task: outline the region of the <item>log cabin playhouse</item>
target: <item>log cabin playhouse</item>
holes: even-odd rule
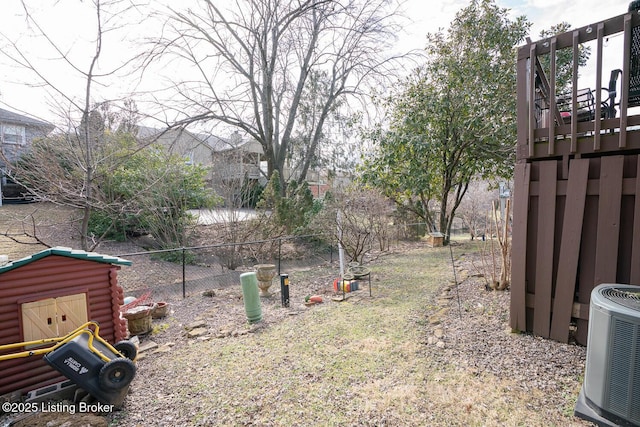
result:
[[[578,343],[586,344],[591,291],[601,283],[640,284],[640,12],[637,8],[639,0],[630,4],[628,13],[522,46],[517,53],[517,159],[514,180],[513,246],[510,320],[512,328],[566,343],[572,330]],[[579,77],[577,61],[573,61],[569,93],[559,93],[556,63],[557,54],[565,49],[576,59],[581,45],[592,47],[589,62],[594,69],[588,78]]]
[[[53,247],[0,267],[0,345],[64,336],[89,320],[97,321],[100,326],[100,336],[112,344],[125,339],[128,335],[126,321],[120,315],[120,307],[123,303],[123,290],[117,283],[117,271],[124,265],[131,265],[130,261],[117,257],[61,247]],[[63,376],[48,365],[41,355],[0,361],[0,401],[14,400],[26,393],[65,380]]]

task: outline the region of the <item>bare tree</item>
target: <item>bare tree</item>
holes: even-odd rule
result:
[[[107,34],[120,28],[123,24],[122,17],[138,8],[131,0],[93,0],[89,3],[93,13],[93,30],[89,50],[84,52],[75,45],[76,40],[58,40],[44,28],[25,0],[22,4],[26,26],[31,30],[33,38],[43,40],[50,56],[65,69],[65,74],[56,78],[48,67],[38,62],[38,58],[28,52],[28,47],[22,39],[12,39],[8,34],[0,33],[1,52],[10,62],[34,76],[35,85],[44,86],[57,100],[64,123],[58,133],[40,146],[40,150],[31,151],[28,165],[14,164],[12,168],[16,179],[39,197],[63,205],[80,209],[82,213],[80,223],[81,248],[89,250],[88,230],[91,211],[102,201],[95,193],[95,175],[98,165],[106,161],[96,153],[104,142],[105,119],[100,110],[102,103],[95,101],[94,88],[107,78],[111,78],[129,64],[133,58],[125,59],[105,70],[100,64],[104,47],[103,42]],[[77,86],[69,90],[69,80],[77,81]],[[130,104],[125,107],[132,109]]]
[[[252,204],[252,193],[259,188],[256,168],[249,158],[256,153],[245,153],[240,146],[240,140],[234,139],[238,136],[234,133],[226,150],[219,151],[215,157],[212,169],[212,185],[216,193],[222,200],[222,205],[219,209],[216,227],[220,240],[234,245],[217,248],[215,252],[220,261],[222,266],[233,270],[241,264],[243,253],[254,248],[253,244],[246,247],[234,244],[260,239],[264,236],[256,236],[256,230],[264,218],[259,218],[254,221],[245,221],[244,213],[240,210]]]
[[[383,252],[389,249],[391,215],[393,210],[392,202],[374,189],[364,189],[354,184],[340,191],[336,192],[331,199],[326,201],[323,209],[314,219],[311,229],[319,233],[328,233],[332,241],[337,241],[343,248],[350,262],[356,262],[362,264],[366,256],[376,250]]]
[[[283,189],[286,184],[285,161],[296,132],[304,131],[307,148],[300,162],[298,181],[304,180],[312,158],[322,140],[327,119],[338,104],[347,98],[361,95],[360,91],[376,77],[394,75],[391,68],[395,58],[381,55],[395,38],[397,13],[392,0],[264,0],[234,1],[226,9],[217,0],[200,0],[200,9],[178,10],[171,8],[163,36],[155,42],[150,60],[167,60],[169,55],[180,62],[181,77],[172,80],[173,92],[171,101],[181,100],[174,106],[179,124],[208,121],[222,122],[250,136],[262,145],[268,166],[268,177],[275,170],[279,170]],[[301,110],[305,104],[313,106],[313,120],[307,115],[306,123],[301,123]],[[311,75],[322,76],[322,84],[310,81]],[[186,70],[194,70],[195,75],[185,76]],[[314,100],[304,99],[308,93],[313,93]]]
[[[469,186],[458,208],[458,215],[468,229],[472,240],[480,234],[485,233],[488,226],[486,218],[487,212],[491,207],[493,202],[498,196],[496,191],[490,191],[488,182],[482,181],[472,181]]]
[[[494,279],[492,283],[492,288],[498,290],[505,290],[510,286],[511,272],[511,248],[510,229],[509,225],[511,216],[510,217],[511,200],[507,199],[503,218],[498,216],[498,209],[494,209],[493,212],[497,238],[500,249],[500,275],[498,279]]]

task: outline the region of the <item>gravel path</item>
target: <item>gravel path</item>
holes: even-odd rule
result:
[[[444,313],[433,315],[428,326],[427,345],[439,361],[452,363],[460,369],[476,375],[490,373],[500,378],[512,380],[520,390],[527,392],[535,389],[543,391],[542,406],[538,400],[539,410],[550,414],[567,412],[567,398],[576,399],[580,388],[585,366],[586,348],[572,343],[564,344],[526,334],[513,333],[509,326],[510,291],[486,291],[482,280],[472,277],[461,283],[458,289],[446,287],[439,299]],[[576,425],[592,425],[575,418]],[[440,340],[435,335],[443,335]]]

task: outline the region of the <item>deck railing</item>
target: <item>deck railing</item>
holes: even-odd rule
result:
[[[640,114],[634,107],[640,106],[640,16],[637,10],[525,45],[518,49],[518,85],[517,89],[518,105],[518,160],[623,150],[640,148],[640,133],[633,135],[640,127]],[[558,65],[556,60],[559,52],[570,50],[573,60],[569,94],[558,94]],[[592,46],[590,62],[596,69],[589,82],[579,76],[578,58],[581,46],[585,44]],[[622,63],[613,65],[604,56],[622,58]],[[610,87],[611,77],[619,69],[614,86]],[[607,110],[615,103],[615,116],[610,115]],[[607,44],[620,36],[624,42]],[[548,64],[544,70],[542,63]],[[615,53],[610,49],[619,49]]]

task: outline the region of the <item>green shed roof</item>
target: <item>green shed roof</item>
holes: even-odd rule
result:
[[[14,269],[50,255],[56,255],[96,262],[131,266],[132,262],[128,260],[114,256],[100,254],[93,252],[89,252],[81,250],[76,250],[66,247],[62,247],[58,246],[41,251],[29,256],[9,263],[0,267],[0,274]]]

